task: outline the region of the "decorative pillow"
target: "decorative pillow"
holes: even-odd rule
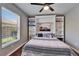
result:
[[[38,37],[43,37],[43,34],[42,33],[38,33]]]

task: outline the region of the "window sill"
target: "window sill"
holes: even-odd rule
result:
[[[19,38],[18,40],[16,39],[15,41],[9,42],[5,44],[2,44],[2,48],[4,48],[11,45],[20,40]]]

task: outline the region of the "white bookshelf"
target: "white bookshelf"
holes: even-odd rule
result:
[[[32,38],[36,33],[36,23],[35,18],[29,18],[29,38]]]
[[[64,16],[56,16],[56,35],[58,38],[62,38],[64,42]]]

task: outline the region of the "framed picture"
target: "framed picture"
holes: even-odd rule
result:
[[[51,31],[51,24],[49,23],[39,23],[39,27],[38,25],[39,31]]]

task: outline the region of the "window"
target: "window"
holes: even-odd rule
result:
[[[17,14],[11,11],[10,10],[3,7],[2,8],[2,12],[1,10],[2,16],[2,32],[1,37],[2,35],[2,48],[3,48],[13,43],[18,41],[19,39],[20,41],[20,16]]]

